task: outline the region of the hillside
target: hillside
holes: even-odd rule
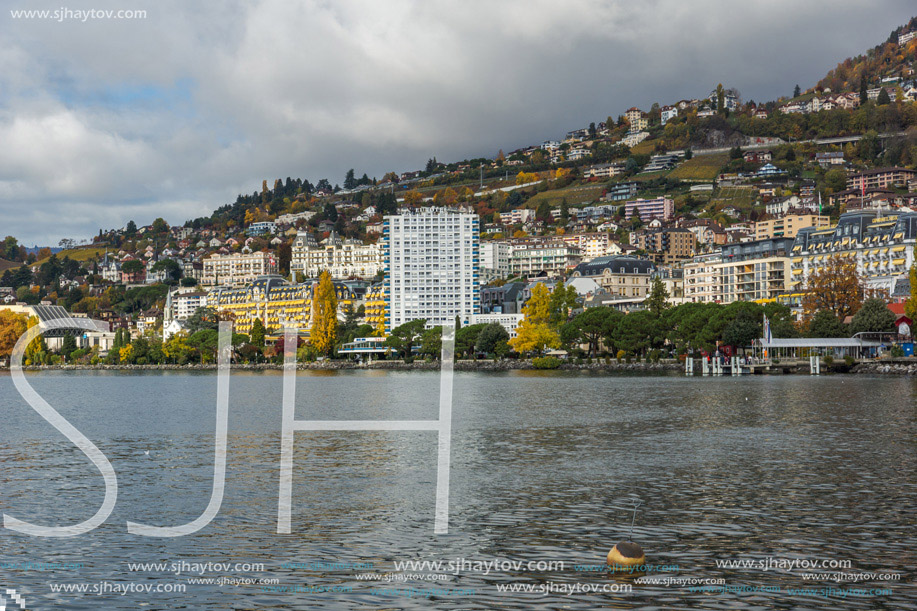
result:
[[[859,91],[862,80],[866,81],[868,87],[878,86],[882,79],[900,78],[902,80],[913,79],[917,65],[917,38],[912,39],[900,47],[898,43],[899,35],[917,30],[917,16],[906,24],[892,31],[887,41],[872,48],[862,55],[842,61],[814,86],[816,91],[823,91],[829,89],[833,92],[844,92]]]

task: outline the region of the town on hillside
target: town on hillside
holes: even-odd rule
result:
[[[913,20],[863,56],[843,61],[812,88],[789,87],[785,97],[758,103],[721,84],[699,86],[698,98],[671,100],[626,110],[543,142],[486,157],[446,163],[431,157],[423,168],[373,178],[349,169],[340,184],[296,178],[277,179],[206,216],[172,226],[160,217],[148,224],[101,230],[90,240],[63,240],[59,249],[27,250],[11,235],[0,246],[0,359],[9,358],[16,330],[50,319],[92,319],[98,329],[56,333],[29,346],[28,364],[178,364],[214,362],[218,321],[233,322],[235,358],[241,362],[271,362],[282,358],[284,326],[298,327],[300,359],[436,359],[443,325],[456,326],[459,357],[661,358],[741,353],[778,337],[803,352],[818,344],[823,354],[856,358],[913,354],[912,326],[917,310],[917,74],[917,23]]]

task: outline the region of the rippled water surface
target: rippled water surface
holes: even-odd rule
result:
[[[217,519],[195,535],[156,540],[126,533],[125,521],[167,526],[190,522],[206,508],[212,487],[216,376],[208,373],[156,373],[41,373],[28,376],[38,391],[107,455],[118,474],[119,494],[112,517],[92,533],[72,538],[34,538],[0,528],[0,586],[24,593],[28,609],[686,609],[917,609],[917,382],[906,378],[828,377],[697,378],[601,376],[557,373],[455,374],[450,534],[433,535],[436,472],[435,432],[296,432],[292,535],[276,535],[282,386],[277,372],[232,374],[226,495]],[[69,525],[94,515],[105,493],[102,478],[87,458],[23,402],[6,373],[0,376],[0,512],[43,525]],[[434,419],[438,413],[439,378],[434,372],[300,372],[297,391],[297,419]],[[732,591],[693,592],[688,585],[638,583],[639,575],[620,576],[573,566],[602,564],[610,546],[628,536],[631,515],[615,507],[636,496],[644,502],[633,532],[656,576],[684,580],[723,580]],[[898,581],[838,582],[835,569],[806,580],[809,569],[718,568],[718,561],[851,561],[842,572],[898,574]],[[467,567],[430,581],[416,578],[430,569],[395,570],[395,561],[562,561],[563,570]],[[244,584],[193,583],[188,579],[245,580]],[[630,585],[631,593],[582,591]],[[367,574],[393,578],[390,582],[357,579]],[[53,590],[65,586],[87,588],[85,593]],[[147,586],[184,592],[138,592]]]

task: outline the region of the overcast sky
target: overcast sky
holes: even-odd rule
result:
[[[0,16],[0,235],[13,234],[26,244],[55,245],[62,237],[85,238],[133,219],[143,225],[160,216],[177,225],[259,189],[262,179],[297,177],[341,183],[348,168],[373,176],[421,168],[431,155],[443,161],[483,156],[563,136],[565,132],[628,109],[706,95],[718,82],[739,89],[744,99],[766,100],[790,94],[795,83],[808,88],[841,60],[879,43],[917,12],[912,1],[735,1],[438,0],[233,0],[218,2],[175,0],[7,0]],[[146,9],[146,19],[15,19],[8,9],[61,9]]]

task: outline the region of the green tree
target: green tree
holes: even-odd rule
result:
[[[265,345],[266,328],[260,318],[256,318],[253,322],[251,332],[251,344],[257,348],[263,349]]]
[[[456,356],[473,356],[476,349],[476,345],[480,334],[487,325],[482,323],[462,327],[456,332],[455,343],[455,350]]]
[[[806,336],[814,338],[835,338],[848,337],[848,332],[847,325],[837,318],[831,310],[823,309],[815,312],[808,324],[806,330]]]
[[[875,298],[864,300],[862,307],[854,314],[850,324],[850,334],[854,335],[861,332],[893,332],[895,329],[895,316],[888,308],[884,300]]]
[[[735,318],[726,325],[722,332],[722,340],[724,344],[744,349],[761,336],[761,321],[756,318],[752,313],[747,310],[741,310],[736,314]]]
[[[498,357],[502,357],[509,352],[508,342],[510,338],[509,334],[503,326],[495,322],[484,325],[477,338],[475,349],[479,352],[486,354],[492,354]]]
[[[423,334],[426,323],[426,319],[420,319],[411,321],[394,328],[386,339],[385,345],[393,349],[403,358],[409,358],[412,354],[413,348],[420,340]]]
[[[644,303],[645,308],[658,318],[661,317],[668,306],[668,301],[669,295],[664,284],[660,278],[656,277],[653,281],[652,287],[650,293]]]
[[[888,105],[891,102],[890,97],[885,87],[881,87],[877,97],[876,102],[878,106]]]
[[[77,350],[76,341],[74,335],[68,334],[63,337],[62,346],[60,352],[61,355],[68,359],[70,358],[71,354]]]
[[[442,347],[442,326],[436,326],[429,329],[425,330],[421,337],[420,349],[420,353],[435,359],[441,355]]]
[[[847,176],[845,171],[841,169],[831,169],[825,173],[825,186],[833,192],[841,191],[846,189]]]
[[[794,88],[792,97],[795,98],[799,97],[801,93],[801,89],[799,85],[800,84],[796,84]]]
[[[205,306],[197,309],[186,321],[186,329],[191,336],[199,331],[207,329],[214,330],[218,329],[219,317],[215,308],[210,306]]]
[[[868,102],[867,83],[865,77],[860,79],[859,94],[859,99],[860,105],[864,105]]]
[[[182,278],[183,272],[182,266],[175,260],[166,258],[158,261],[152,266],[151,271],[156,272],[164,272],[166,277],[166,284],[175,284]]]
[[[600,344],[604,338],[610,336],[624,317],[620,311],[607,307],[588,308],[561,327],[560,334],[565,344],[587,344],[590,356],[595,356],[598,352]]]

